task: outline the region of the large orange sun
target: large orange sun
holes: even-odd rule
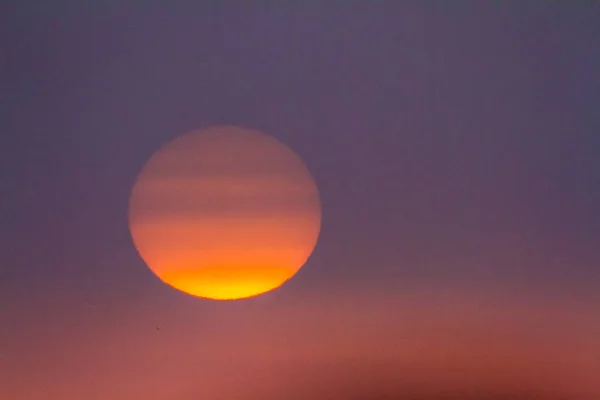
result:
[[[192,132],[176,139],[157,151],[146,163],[132,189],[129,207],[129,224],[134,243],[141,256],[153,273],[164,282],[179,290],[195,296],[220,300],[245,298],[264,293],[280,286],[294,275],[305,263],[315,247],[319,235],[321,222],[321,208],[317,186],[302,160],[289,148],[271,137],[254,130],[225,126]]]

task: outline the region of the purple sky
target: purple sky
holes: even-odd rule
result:
[[[139,303],[192,302],[159,282],[146,268],[131,243],[127,225],[128,193],[146,159],[162,144],[190,130],[218,124],[231,124],[260,130],[289,145],[304,159],[320,187],[323,206],[323,228],[315,253],[295,278],[257,305],[281,298],[299,302],[322,289],[348,294],[363,290],[394,294],[417,287],[468,287],[482,294],[488,286],[593,299],[600,288],[600,9],[595,2],[511,1],[500,2],[452,1],[247,2],[234,6],[216,2],[189,2],[188,6],[134,5],[57,1],[51,6],[8,0],[0,5],[0,227],[0,319],[8,318],[0,337],[18,349],[23,332],[32,332],[31,320],[56,320],[77,325],[58,304],[86,304],[106,310]],[[15,360],[0,361],[0,370]],[[25,310],[29,319],[18,318]]]

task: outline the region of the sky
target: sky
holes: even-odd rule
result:
[[[355,383],[388,379],[407,394],[414,385],[435,390],[504,390],[514,397],[519,390],[546,391],[575,400],[600,393],[600,280],[600,45],[600,8],[593,1],[381,2],[192,2],[184,4],[55,1],[52,5],[10,1],[0,4],[0,271],[0,397],[12,400],[131,399],[160,400],[290,398],[307,389],[312,399],[332,389],[342,399]],[[295,277],[271,293],[239,302],[208,301],[185,295],[160,282],[145,265],[133,245],[127,221],[129,193],[142,166],[160,146],[187,132],[216,125],[233,125],[261,131],[289,146],[303,159],[320,189],[322,228],[314,253]]]

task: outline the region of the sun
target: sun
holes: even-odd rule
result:
[[[132,189],[129,204],[129,225],[134,244],[142,258],[153,273],[165,283],[188,294],[204,298],[223,300],[248,298],[267,292],[280,286],[294,275],[307,261],[317,242],[321,226],[321,205],[317,185],[303,161],[288,147],[272,137],[255,130],[229,126],[222,126],[195,131],[184,135],[167,144],[152,155],[143,167]]]

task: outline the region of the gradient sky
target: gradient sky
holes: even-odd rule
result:
[[[61,1],[38,5],[5,0],[0,9],[0,397],[14,400],[243,398],[222,390],[241,390],[250,398],[286,388],[282,363],[300,371],[333,368],[352,358],[359,364],[386,354],[393,355],[389,371],[399,371],[417,359],[425,366],[406,374],[443,387],[457,368],[436,352],[473,361],[486,388],[501,384],[493,353],[513,354],[527,372],[553,358],[553,369],[522,384],[544,386],[543,380],[600,392],[593,376],[600,368],[600,294],[600,7],[593,1],[430,1],[335,2],[196,2],[177,6]],[[279,290],[242,303],[201,301],[173,290],[154,277],[137,254],[128,232],[127,209],[131,187],[147,158],[163,144],[188,131],[218,124],[238,125],[271,134],[301,155],[320,187],[324,221],[318,245],[305,267]],[[244,382],[262,382],[256,374],[271,378],[253,392]],[[531,342],[551,341],[533,357]],[[473,334],[489,345],[464,346]],[[454,336],[456,325],[467,333]]]

